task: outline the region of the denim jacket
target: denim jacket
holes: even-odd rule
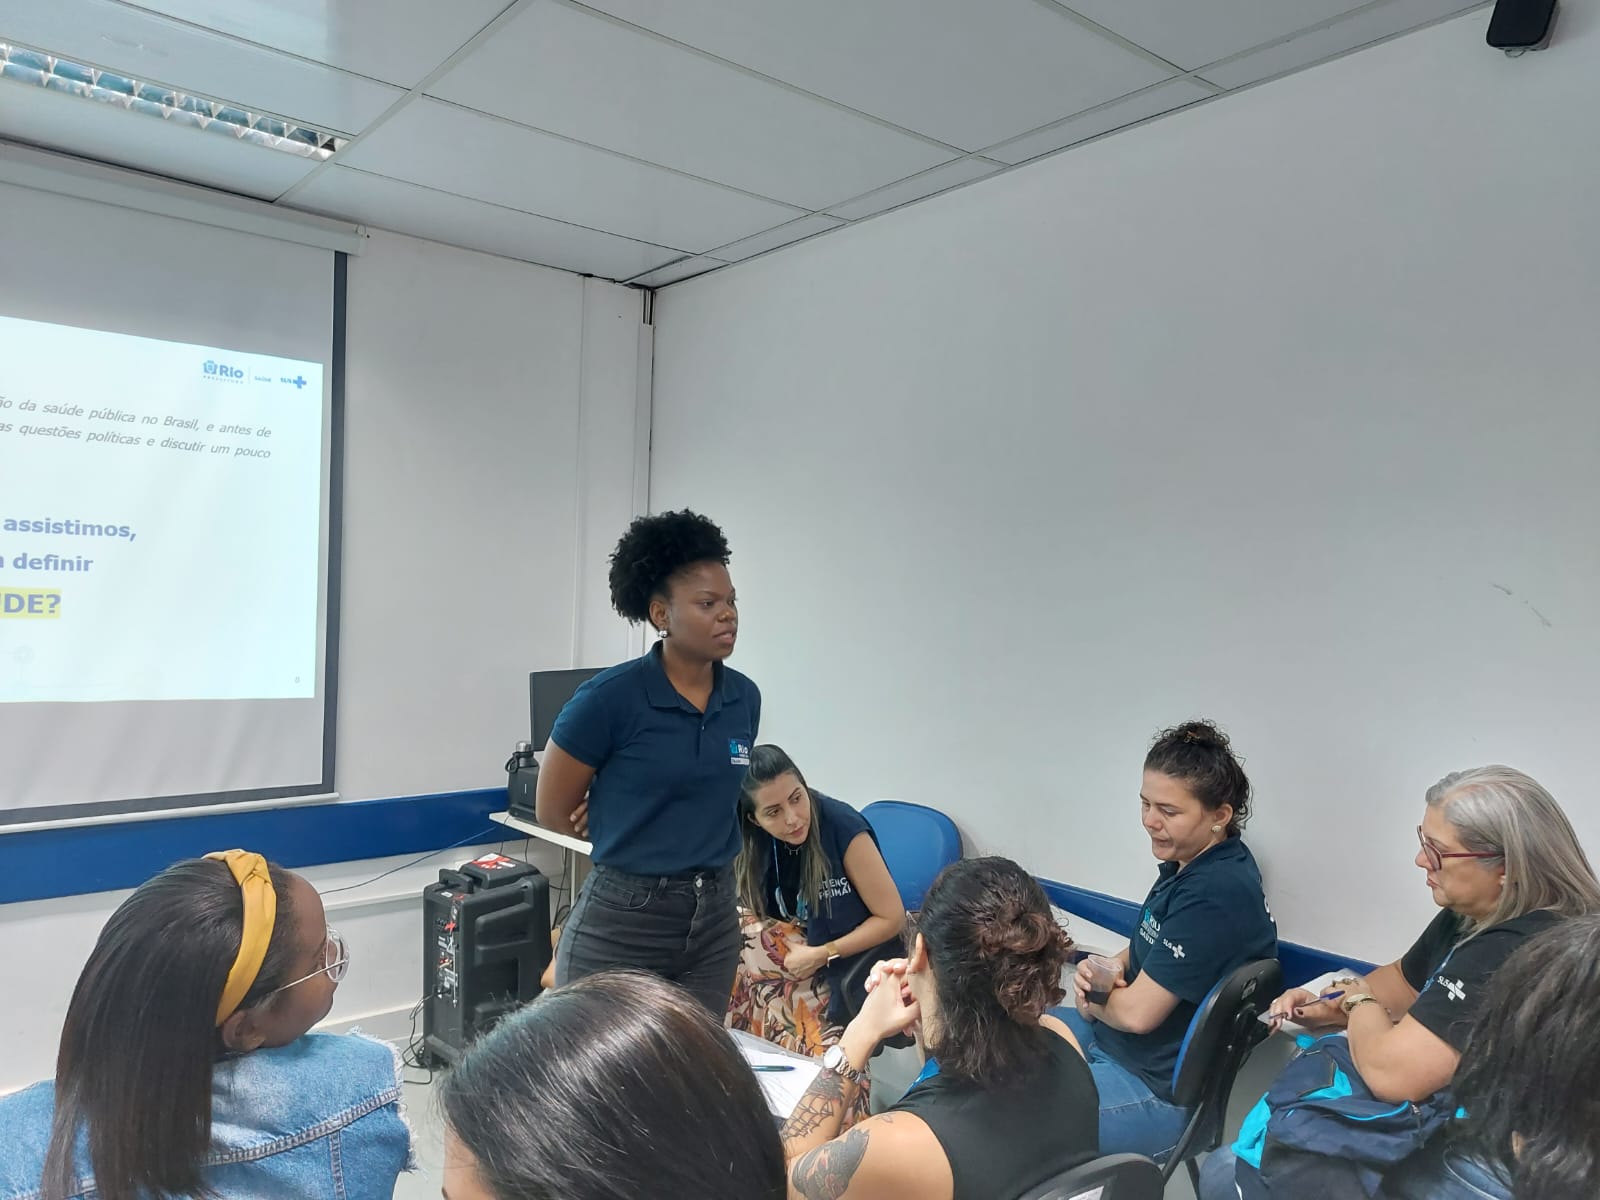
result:
[[[390,1200],[399,1171],[413,1167],[410,1132],[400,1111],[401,1090],[398,1057],[391,1046],[365,1036],[312,1033],[282,1048],[263,1050],[219,1062],[213,1073],[212,1146],[202,1173],[208,1186],[226,1200]],[[0,1100],[0,1200],[38,1200],[53,1113],[53,1082],[46,1081]],[[79,1130],[76,1155],[78,1175],[71,1200],[98,1200],[88,1164],[86,1131]]]

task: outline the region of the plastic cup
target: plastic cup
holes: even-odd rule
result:
[[[1123,973],[1123,964],[1119,958],[1109,958],[1097,955],[1090,955],[1085,960],[1089,970],[1089,989],[1087,993],[1087,1001],[1098,1006],[1106,1004],[1117,980],[1121,978]]]

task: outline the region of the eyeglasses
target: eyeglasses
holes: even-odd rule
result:
[[[349,958],[347,946],[342,936],[337,930],[330,926],[326,931],[326,938],[323,955],[323,965],[309,974],[281,986],[268,995],[275,994],[325,973],[334,984],[340,983],[346,974]]]
[[[1431,870],[1437,871],[1443,868],[1443,860],[1454,858],[1485,859],[1502,857],[1500,852],[1447,852],[1438,850],[1425,836],[1421,826],[1417,826],[1417,833],[1425,858]]]

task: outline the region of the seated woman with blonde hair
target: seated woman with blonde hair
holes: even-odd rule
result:
[[[744,943],[725,1024],[798,1053],[818,1057],[838,1042],[846,1022],[862,1006],[866,967],[873,962],[902,955],[903,906],[869,823],[856,809],[810,788],[792,758],[776,745],[756,745],[742,784],[739,806],[742,849],[734,865]],[[846,1125],[868,1115],[868,1092],[863,1086]]]

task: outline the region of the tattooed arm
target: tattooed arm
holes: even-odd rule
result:
[[[856,1083],[833,1071],[823,1070],[817,1076],[780,1130],[787,1162],[820,1145],[839,1135],[844,1115],[859,1089]],[[841,1039],[840,1045],[851,1068],[863,1071],[878,1041],[853,1022]]]
[[[806,1152],[791,1164],[788,1193],[789,1200],[952,1200],[954,1188],[952,1172],[942,1146],[922,1119],[910,1114],[887,1113],[869,1119],[844,1135]]]
[[[826,1069],[817,1076],[781,1130],[786,1160],[790,1165],[789,1200],[947,1200],[954,1195],[949,1162],[933,1133],[920,1118],[909,1114],[885,1114],[871,1118],[839,1137],[844,1114],[857,1091],[857,1083]],[[881,1039],[911,1027],[920,1013],[904,981],[905,963],[879,965],[882,977],[840,1039],[839,1046],[852,1070],[863,1070]]]

